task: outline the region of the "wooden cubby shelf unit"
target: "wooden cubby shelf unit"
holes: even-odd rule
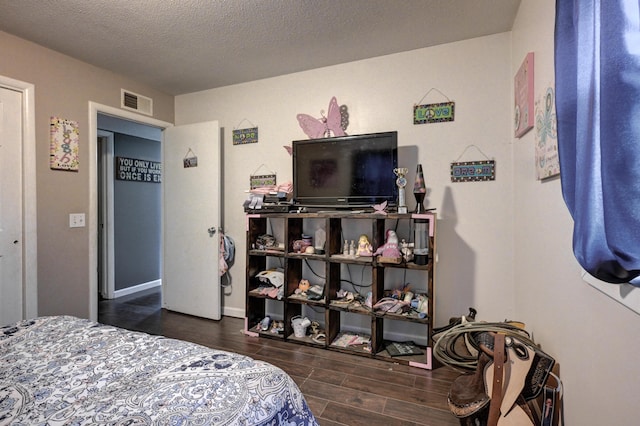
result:
[[[247,245],[245,334],[282,340],[294,344],[307,345],[429,369],[433,368],[431,348],[434,316],[434,288],[436,241],[436,214],[432,211],[422,214],[381,214],[338,211],[317,213],[274,213],[246,215],[246,241]],[[376,257],[356,257],[343,254],[345,241],[358,240],[359,235],[366,234],[374,250],[385,243],[386,230],[395,229],[399,239],[413,243],[414,220],[428,221],[429,245],[428,261],[426,265],[419,265],[410,261],[382,262]],[[393,313],[374,310],[364,302],[370,293],[371,306],[406,283],[407,274],[412,274],[411,290],[426,296],[427,312],[420,314],[414,310],[403,313]],[[323,254],[294,252],[294,245],[305,234],[313,236],[318,227],[325,230],[326,240]],[[256,278],[257,273],[270,269],[279,269],[285,278],[279,296]],[[389,343],[395,341],[399,344],[414,340],[420,354],[391,356],[387,350]],[[323,295],[309,298],[297,290],[301,279],[308,279],[312,285],[320,286]],[[295,332],[292,320],[310,315],[315,327],[309,327],[304,335]],[[345,282],[355,290],[356,298],[352,301],[337,297]],[[259,237],[266,234],[274,236],[274,246],[266,247],[255,245]],[[262,326],[265,316],[284,327],[280,332]],[[394,340],[398,336],[419,336],[415,339]],[[353,283],[355,275],[364,282]]]

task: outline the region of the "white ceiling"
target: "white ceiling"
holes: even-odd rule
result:
[[[169,94],[177,95],[436,45],[503,32],[511,30],[521,0],[46,0],[0,0],[0,30],[34,42],[78,59],[146,83]]]

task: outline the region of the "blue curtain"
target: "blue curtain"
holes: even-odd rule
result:
[[[598,279],[612,283],[629,283],[640,287],[640,0],[556,0],[555,46],[556,109],[558,124],[558,143],[563,196],[574,221],[573,247],[576,258],[584,269]]]

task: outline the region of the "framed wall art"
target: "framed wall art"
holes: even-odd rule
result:
[[[514,79],[514,117],[515,137],[520,138],[530,130],[534,124],[534,52],[528,52]]]
[[[50,121],[50,168],[56,170],[79,171],[79,131],[78,122],[51,116]]]
[[[542,180],[560,175],[560,170],[557,135],[557,122],[555,110],[555,101],[554,88],[549,86],[541,97],[536,102],[535,112],[536,122],[535,141],[536,139],[535,155],[537,179]]]

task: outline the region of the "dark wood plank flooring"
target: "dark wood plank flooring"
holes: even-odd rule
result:
[[[250,337],[243,334],[244,319],[224,317],[219,322],[168,311],[161,308],[159,291],[151,290],[112,300],[100,300],[99,305],[99,321],[103,323],[192,342],[218,349],[239,353],[270,362],[286,371],[296,382],[304,394],[312,411],[322,426],[345,425],[389,426],[394,425],[426,425],[437,426],[460,425],[459,421],[451,414],[447,406],[446,398],[451,382],[459,373],[445,366],[430,371],[383,361],[269,339]]]

